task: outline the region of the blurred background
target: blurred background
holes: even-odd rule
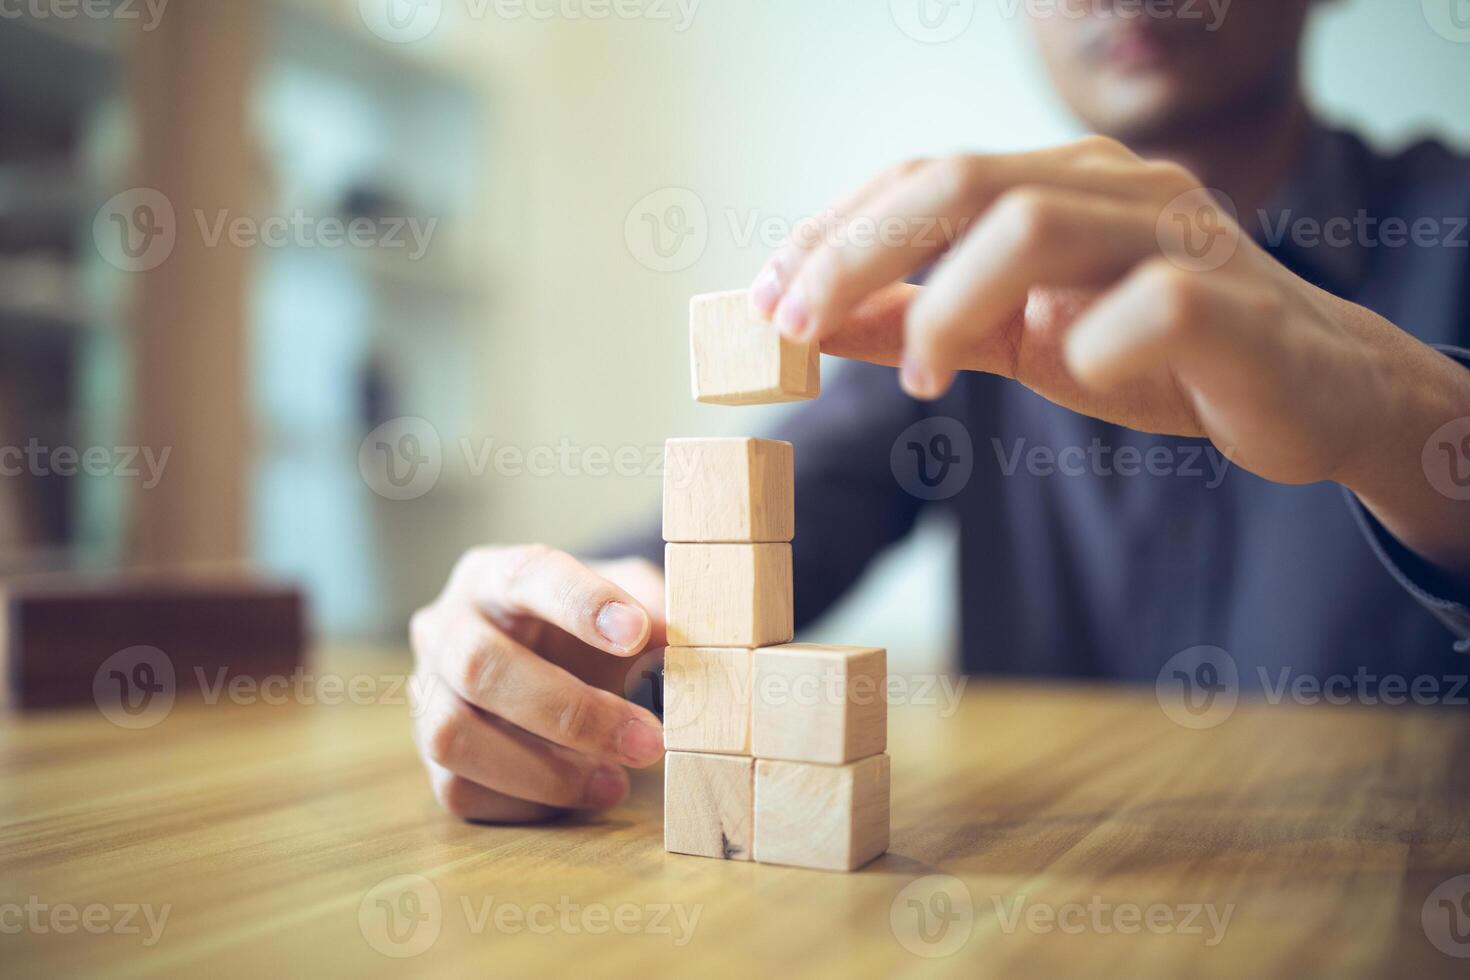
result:
[[[592,0],[29,0],[0,10],[0,575],[243,561],[305,589],[317,637],[330,643],[401,642],[408,614],[437,591],[456,556],[474,542],[544,541],[578,551],[653,520],[662,487],[654,464],[667,436],[763,432],[781,410],[699,407],[689,397],[686,306],[691,293],[744,286],[790,225],[895,160],[953,150],[1029,148],[1074,136],[1028,47],[1023,3],[982,0]],[[1309,49],[1309,86],[1319,110],[1390,147],[1429,131],[1470,147],[1470,46],[1433,31],[1414,0],[1349,0],[1323,5]],[[812,635],[887,646],[906,670],[945,655],[953,631],[946,528],[927,525]]]

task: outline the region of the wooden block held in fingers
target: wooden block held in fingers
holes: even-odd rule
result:
[[[753,657],[752,754],[759,758],[833,764],[841,764],[886,751],[886,650],[878,648],[795,643],[757,649]]]
[[[671,852],[734,860],[750,860],[752,851],[753,779],[754,760],[746,757],[670,752],[665,757],[665,849]]]
[[[685,438],[666,441],[663,495],[663,538],[668,542],[725,543],[790,542],[795,531],[793,448],[790,443],[756,438]]]
[[[714,646],[755,647],[788,642],[793,636],[793,590],[791,545],[783,543],[745,544],[693,544],[669,543],[665,553],[667,646],[674,647]]]
[[[754,858],[759,862],[844,871],[855,870],[885,852],[889,843],[890,761],[888,755],[878,755],[840,766],[757,759],[755,774]]]
[[[783,336],[773,324],[754,313],[746,290],[699,295],[691,300],[691,352],[694,399],[701,402],[731,405],[746,405],[816,399],[820,390],[819,342],[798,343]]]
[[[663,727],[666,750],[750,755],[750,703],[752,650],[743,648],[671,647],[666,650],[663,671]]]

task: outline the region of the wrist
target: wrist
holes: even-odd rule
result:
[[[1470,524],[1465,521],[1470,504],[1450,481],[1450,467],[1459,460],[1443,460],[1427,450],[1438,431],[1456,419],[1470,419],[1470,369],[1393,327],[1398,337],[1378,354],[1376,382],[1360,416],[1363,439],[1338,481],[1353,492],[1396,540],[1440,568],[1460,576],[1470,574]]]

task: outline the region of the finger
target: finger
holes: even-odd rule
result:
[[[501,632],[470,606],[459,606],[444,612],[445,620],[430,659],[438,676],[463,700],[549,742],[581,753],[638,767],[650,765],[662,757],[662,729],[652,713],[612,693],[595,688]]]
[[[821,353],[894,367],[899,365],[902,357],[905,323],[909,308],[923,291],[921,287],[906,283],[895,283],[873,293],[857,306],[844,324],[821,344]]]
[[[1079,381],[1094,388],[1109,388],[1142,374],[1166,367],[1204,382],[1204,387],[1228,396],[1225,388],[1256,391],[1266,379],[1261,376],[1276,359],[1264,351],[1280,308],[1280,300],[1266,290],[1227,276],[1187,271],[1161,257],[1143,264],[1115,289],[1101,298],[1072,326],[1065,343],[1066,365]]]
[[[754,280],[749,293],[753,307],[763,317],[770,318],[791,281],[811,253],[846,216],[898,179],[914,172],[927,164],[926,160],[911,160],[887,169],[829,208],[798,223]]]
[[[510,613],[528,614],[565,631],[592,646],[617,655],[632,656],[644,649],[652,633],[652,620],[643,606],[630,593],[599,575],[568,554],[542,545],[474,552],[455,573],[456,582],[475,604],[494,617]]]
[[[781,299],[775,315],[775,323],[793,339],[825,338],[843,322],[854,305],[874,290],[911,275],[933,261],[966,233],[968,227],[1005,191],[1024,184],[1035,184],[1139,201],[1155,199],[1162,191],[1181,189],[1190,178],[1181,168],[1143,162],[1134,157],[1099,156],[1091,147],[1112,142],[1091,140],[1078,144],[1025,154],[952,157],[935,161],[899,179],[856,210],[807,257]]]
[[[543,822],[563,815],[564,810],[508,796],[489,789],[433,763],[428,763],[427,767],[435,798],[450,815],[463,820],[490,823],[519,824]]]
[[[1001,325],[1014,321],[1034,286],[1076,288],[1109,285],[1159,249],[1156,212],[1149,206],[1080,192],[1028,185],[1007,192],[991,207],[969,236],[945,258],[909,311],[901,381],[907,392],[918,398],[937,398],[950,386],[956,369],[976,362],[977,354]]]
[[[622,802],[629,790],[627,774],[620,766],[603,763],[543,740],[504,721],[476,711],[445,686],[429,684],[422,689],[422,706],[415,721],[415,736],[421,752],[429,762],[478,785],[504,795],[552,807],[573,808],[607,808]]]

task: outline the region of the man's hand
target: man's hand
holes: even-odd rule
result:
[[[590,568],[568,555],[540,545],[472,550],[460,560],[440,598],[414,615],[410,631],[416,659],[414,733],[439,802],[452,814],[468,820],[523,822],[544,819],[566,809],[613,807],[626,797],[629,786],[625,766],[646,767],[662,757],[662,730],[656,716],[619,696],[631,656],[664,644],[662,573],[644,561],[630,560]]]
[[[1470,373],[1375,314],[1302,281],[1255,244],[1199,181],[1178,165],[1143,160],[1115,141],[1095,137],[1055,149],[1007,156],[964,156],[909,163],[882,175],[822,215],[804,222],[761,272],[750,292],[756,308],[796,339],[818,338],[826,353],[900,366],[902,383],[917,398],[938,398],[962,369],[1008,376],[1066,408],[1143,431],[1208,437],[1235,463],[1267,479],[1293,484],[1334,480],[1351,488],[1403,543],[1450,570],[1470,573],[1470,528],[1462,509],[1436,493],[1424,477],[1419,455],[1431,432],[1454,418],[1470,415]],[[933,265],[924,288],[905,286],[900,280]]]

